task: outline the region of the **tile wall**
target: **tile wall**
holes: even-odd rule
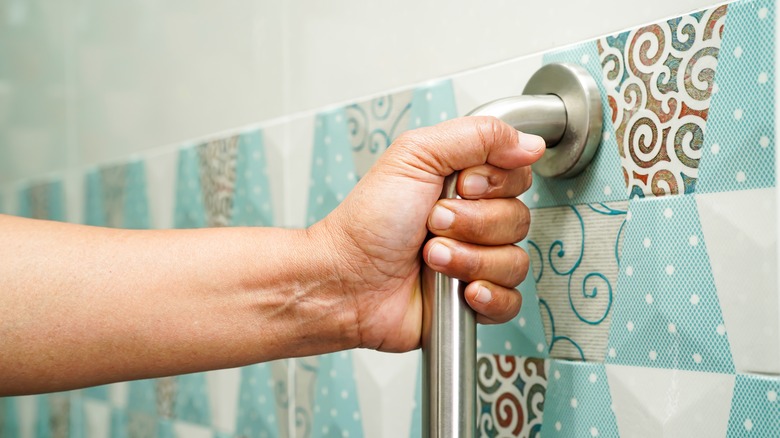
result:
[[[411,88],[221,135],[47,180],[26,181],[2,188],[0,205],[7,213],[117,227],[150,228],[256,225],[307,226],[331,211],[400,132],[456,117],[489,100],[519,93],[532,73],[545,63],[566,62],[583,65],[597,80],[602,91],[605,118],[601,146],[590,168],[570,181],[538,178],[523,199],[532,209],[532,229],[523,245],[533,262],[528,278],[519,288],[525,306],[511,323],[478,329],[478,423],[480,436],[640,437],[644,436],[780,437],[780,306],[777,281],[775,138],[775,2],[741,0],[541,54],[416,85]],[[358,350],[221,371],[118,384],[60,394],[0,399],[0,436],[385,437],[420,436],[420,353],[394,355]]]

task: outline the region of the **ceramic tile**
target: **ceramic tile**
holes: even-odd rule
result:
[[[748,436],[769,437],[780,436],[780,402],[778,402],[778,393],[780,393],[780,379],[776,377],[770,377],[754,375],[738,374],[734,385],[733,396],[729,418],[727,438]]]
[[[549,344],[545,332],[536,284],[538,280],[533,266],[530,266],[525,280],[518,286],[517,291],[522,295],[522,306],[517,316],[507,323],[490,325],[477,325],[477,353],[482,353],[531,357],[548,357],[549,351]],[[528,253],[528,244],[526,240],[519,245]]]
[[[734,366],[710,264],[694,197],[689,195],[668,197],[644,198],[630,203],[616,296],[609,335],[609,349],[606,362],[618,364],[712,372],[734,373]]]
[[[718,7],[642,27],[598,40],[599,56],[604,70],[603,79],[609,102],[609,115],[614,128],[626,186],[631,195],[671,195],[693,192],[696,182],[701,152],[725,21],[727,5]]]
[[[55,180],[49,182],[33,183],[26,185],[19,191],[18,200],[19,204],[17,214],[20,216],[38,219],[44,219],[60,221],[65,221],[66,216],[63,184],[61,180]]]
[[[175,205],[176,191],[178,151],[169,150],[144,158],[143,160],[147,175],[148,195],[150,215],[150,224],[152,228],[163,229],[174,228],[174,208],[170,207]]]
[[[695,195],[696,204],[714,280],[724,319],[723,329],[727,332],[735,367],[738,372],[746,372],[780,374],[780,331],[777,324],[779,308],[776,270],[777,266],[777,240],[776,229],[777,217],[775,188]]]
[[[315,432],[313,423],[314,413],[314,403],[317,387],[317,373],[321,356],[314,356],[294,359],[295,368],[294,372],[295,378],[294,398],[295,402],[294,412],[295,418],[295,430],[293,436],[300,438],[307,438],[315,436],[319,436],[319,431]]]
[[[614,365],[606,365],[606,373],[608,380],[610,394],[620,437],[690,437],[694,436],[709,437],[725,437],[735,380],[734,375],[665,369],[642,368]]]
[[[618,437],[617,426],[606,372],[603,364],[571,362],[567,361],[550,360],[546,397],[544,401],[544,419],[541,430],[545,436],[563,436]]]
[[[595,41],[591,41],[572,46],[568,48],[544,54],[543,59],[544,64],[564,62],[579,65],[586,69],[595,80],[601,92],[603,117],[602,141],[590,164],[580,175],[570,179],[554,179],[535,176],[532,187],[522,196],[522,200],[530,207],[535,208],[587,203],[619,201],[628,199],[621,176],[620,161],[615,140],[614,130],[608,118],[608,107],[603,84],[597,79],[601,77],[601,68],[598,62],[598,54]]]
[[[85,183],[84,223],[88,225],[122,228],[149,229],[150,225],[145,169],[142,160],[124,164],[109,166],[90,171],[86,174]]]
[[[363,427],[355,380],[355,375],[351,352],[347,351],[320,356],[317,371],[314,397],[312,428],[313,436],[336,438],[364,436]]]
[[[542,411],[546,403],[546,392],[548,384],[548,371],[549,363],[543,359],[479,354],[477,360],[477,423],[480,436],[492,437],[497,436],[532,437],[539,435],[542,425]]]
[[[421,356],[418,351],[402,354],[377,352],[372,350],[359,349],[352,351],[353,367],[362,423],[362,436],[390,438],[407,435],[412,424],[413,406],[416,387],[416,377]]]
[[[107,438],[111,437],[111,406],[105,402],[94,400],[90,400],[85,398],[84,403],[85,436],[92,438]]]
[[[175,390],[167,393],[173,395],[173,418],[191,423],[207,426],[211,426],[211,411],[205,373],[195,373],[191,374],[180,375],[175,377]],[[160,387],[158,379],[158,388]]]
[[[271,364],[258,364],[240,368],[239,394],[236,398],[238,415],[235,425],[235,436],[247,438],[252,437],[260,437],[271,438],[280,436],[280,427],[283,423],[278,420],[285,417],[279,417],[277,410],[277,403],[282,403],[286,406],[286,396],[287,388],[286,384],[277,381],[271,376]],[[224,385],[218,388],[224,391]]]
[[[365,175],[378,158],[387,148],[409,125],[410,112],[413,93],[410,89],[398,93],[379,96],[370,100],[349,105],[345,107],[345,114],[356,173],[359,178]]]
[[[775,2],[770,0],[737,1],[729,5],[716,77],[717,91],[712,98],[696,191],[703,193],[772,187],[776,186],[775,156],[775,34],[774,30]]]
[[[260,131],[249,131],[241,134],[210,141],[194,147],[186,146],[179,152],[178,168],[176,188],[176,208],[174,218],[176,228],[189,228],[243,225],[272,225],[274,219],[272,209],[271,189],[267,172],[267,160]]]
[[[534,209],[528,239],[529,256],[535,278],[550,357],[599,361],[605,356],[614,298],[617,293],[618,267],[627,207],[627,202],[617,202]]]

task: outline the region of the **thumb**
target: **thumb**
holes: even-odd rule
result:
[[[431,127],[408,131],[396,140],[394,146],[402,152],[407,163],[437,176],[443,177],[457,171],[487,163],[503,169],[513,169],[530,165],[542,157],[545,150],[545,142],[540,136],[522,133],[495,117],[483,116],[473,116],[450,120]]]

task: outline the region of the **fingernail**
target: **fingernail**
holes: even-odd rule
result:
[[[474,301],[484,304],[489,303],[492,299],[492,292],[484,286],[480,286],[477,291],[477,293],[474,298]]]
[[[463,195],[468,196],[476,196],[481,195],[487,192],[489,185],[488,180],[485,176],[472,174],[466,176],[463,183]]]
[[[521,132],[518,132],[518,136],[519,146],[526,151],[535,153],[545,148],[545,143],[543,138],[539,136],[525,133]]]
[[[440,266],[446,266],[451,260],[451,254],[450,249],[442,244],[434,243],[429,251],[428,258],[428,262],[433,265]]]
[[[445,230],[449,228],[454,221],[455,216],[453,212],[448,209],[441,206],[436,206],[433,211],[431,217],[431,227],[438,230]]]

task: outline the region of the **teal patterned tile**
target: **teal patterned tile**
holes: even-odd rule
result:
[[[695,186],[716,70],[726,14],[727,6],[723,5],[687,15],[666,20],[600,39],[598,45],[612,123],[622,164],[623,175],[631,196],[656,196],[692,193]]]
[[[478,353],[494,354],[531,357],[547,357],[549,353],[549,346],[542,320],[540,302],[537,292],[536,284],[539,279],[534,271],[533,266],[529,266],[529,270],[526,279],[516,288],[523,298],[521,310],[514,319],[504,324],[486,325],[477,325],[477,349]],[[519,245],[528,253],[528,246],[526,240]]]
[[[606,359],[607,363],[713,372],[734,373],[734,366],[720,308],[694,197],[690,195],[641,199],[630,202],[627,226],[611,328],[609,334],[609,349]]]
[[[477,424],[479,436],[492,437],[498,436],[527,437],[539,436],[542,428],[542,412],[545,405],[549,362],[543,359],[495,355],[477,355]]]
[[[21,189],[18,196],[19,204],[19,208],[18,215],[23,217],[61,221],[65,221],[65,200],[63,182],[59,180],[49,182],[29,184]]]
[[[267,169],[268,165],[262,131],[256,130],[242,133],[238,138],[238,147],[236,165],[236,171],[235,194],[233,198],[233,204],[230,223],[236,226],[273,226],[273,219],[271,189]]]
[[[736,1],[729,5],[716,79],[717,89],[712,99],[696,191],[702,193],[742,190],[776,186],[775,158],[775,60],[774,56],[775,34],[774,30],[775,2],[771,0]]]
[[[117,228],[146,229],[150,227],[150,220],[146,184],[145,168],[143,161],[134,161],[129,163],[118,165],[114,165],[88,171],[85,176],[85,195],[84,224],[98,226],[107,226]]]
[[[279,425],[277,424],[275,388],[275,382],[272,378],[268,364],[258,364],[241,368],[240,393],[238,407],[238,416],[236,426],[236,437],[248,438],[253,437],[275,438],[279,436]]]
[[[458,116],[451,80],[448,79],[432,82],[421,85],[414,89],[411,104],[411,110],[409,118],[409,129],[413,129],[426,126],[431,126],[446,120],[452,119]]]
[[[318,114],[316,118],[313,151],[313,156],[307,213],[307,225],[311,225],[325,217],[331,211],[344,199],[354,186],[357,180],[351,145],[348,132],[344,108]]]
[[[317,372],[313,411],[313,432],[312,436],[333,438],[354,437],[363,436],[362,422],[354,376],[351,353],[347,351],[320,356]]]
[[[200,166],[198,154],[196,148],[192,146],[185,146],[179,151],[176,187],[176,194],[174,220],[174,228],[201,228],[207,225],[203,201],[201,194]]]
[[[776,376],[766,376],[738,374],[735,381],[734,392],[728,426],[728,437],[749,437],[772,438],[780,436],[780,403],[777,398],[780,391],[780,379]]]
[[[548,377],[546,396],[544,400],[544,412],[542,430],[544,436],[579,437],[618,437],[618,430],[606,373],[603,364],[573,362],[552,360]]]
[[[542,312],[542,320],[549,350],[549,357],[577,360],[602,361],[606,353],[608,335],[612,321],[614,297],[617,293],[618,270],[625,220],[627,213],[627,202],[601,203],[535,209],[531,211],[532,219],[528,237],[528,248]]]
[[[610,113],[603,85],[599,79],[602,73],[595,40],[543,55],[544,64],[561,62],[578,64],[584,67],[596,80],[601,92],[604,118],[602,142],[592,161],[582,174],[566,180],[545,178],[535,175],[532,187],[521,199],[530,207],[538,208],[565,205],[627,200],[628,196],[622,176],[620,160],[614,130],[608,117]]]
[[[113,438],[128,438],[128,415],[127,410],[116,407],[111,407],[110,432],[110,436]]]
[[[211,426],[211,414],[208,394],[206,386],[206,379],[204,373],[195,373],[191,374],[180,375],[176,377],[176,389],[174,405],[174,419],[207,426]]]
[[[13,397],[4,398],[2,407],[3,411],[3,417],[2,428],[0,431],[4,437],[15,437],[20,435],[19,411],[17,405],[17,399]]]

